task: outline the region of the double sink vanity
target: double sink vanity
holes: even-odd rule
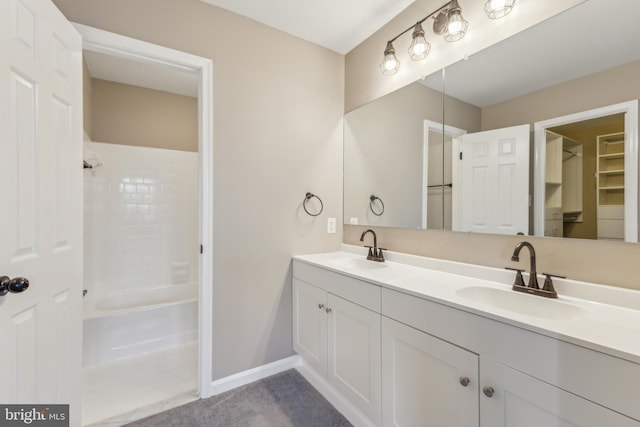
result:
[[[590,426],[597,427],[640,426],[640,292],[563,279],[553,279],[558,298],[552,299],[511,290],[515,275],[512,271],[389,252],[384,262],[368,261],[366,248],[344,245],[340,252],[295,256],[293,260],[293,322],[294,350],[304,359],[300,372],[356,425],[411,426],[480,426],[484,427],[519,426]]]

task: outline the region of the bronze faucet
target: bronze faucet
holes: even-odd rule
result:
[[[532,244],[528,242],[524,241],[517,244],[512,255],[511,260],[517,262],[519,261],[519,254],[522,248],[526,246],[529,250],[530,256],[530,271],[529,282],[528,287],[534,289],[540,289],[537,281],[536,262],[536,256],[535,251]]]
[[[546,276],[546,278],[542,289],[538,286],[536,267],[536,257],[534,247],[528,242],[524,241],[517,244],[510,260],[518,262],[519,260],[519,253],[523,247],[528,247],[530,254],[530,271],[529,282],[526,287],[524,284],[521,273],[523,270],[508,268],[517,272],[515,281],[512,288],[513,290],[521,292],[529,293],[550,298],[557,298],[557,293],[554,288],[551,277],[563,278],[567,278],[563,276],[559,276],[547,273],[541,273]]]
[[[369,249],[368,254],[366,259],[379,262],[384,262],[383,250],[387,250],[384,248],[377,248],[377,237],[375,232],[371,229],[366,229],[362,234],[360,240],[362,243],[364,240],[364,238],[367,233],[371,233],[373,235],[374,243],[373,247],[364,245]]]

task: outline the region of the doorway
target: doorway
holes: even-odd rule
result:
[[[636,100],[534,123],[535,156],[534,167],[534,235],[541,236],[572,237],[638,242],[638,133],[638,101]]]
[[[197,178],[198,186],[198,230],[199,248],[195,249],[199,252],[197,291],[198,297],[197,306],[197,333],[198,337],[197,362],[197,396],[202,397],[211,396],[212,360],[212,241],[212,177],[213,173],[212,144],[213,127],[212,122],[212,62],[208,59],[137,40],[78,24],[73,24],[83,38],[83,50],[137,62],[143,65],[151,65],[165,69],[194,75],[198,82],[197,96],[198,134]],[[178,274],[181,266],[176,266]]]

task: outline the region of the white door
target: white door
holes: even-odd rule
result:
[[[468,351],[396,321],[383,317],[382,324],[382,382],[383,404],[382,413],[384,426],[409,427],[442,426],[477,427],[479,422],[478,395],[478,356]]]
[[[456,140],[457,148],[453,158],[453,230],[514,235],[521,233],[528,234],[529,228],[529,143],[530,137],[529,124],[463,135]]]
[[[480,366],[482,391],[480,408],[481,420],[480,427],[539,427],[543,426],[564,427],[602,427],[607,426],[616,427],[637,426],[638,422],[539,380],[486,358],[480,358]]]
[[[82,306],[82,101],[81,38],[50,0],[1,0],[0,5],[0,193],[3,202],[0,211],[0,276],[26,277],[30,282],[28,289],[20,293],[9,293],[0,297],[0,336],[2,340],[2,362],[0,366],[0,402],[31,404],[70,404],[71,425],[80,425],[81,320]]]
[[[327,303],[329,317],[328,322],[328,380],[337,390],[373,421],[375,425],[380,425],[381,410],[380,361],[380,326],[381,318],[379,314],[329,293]]]

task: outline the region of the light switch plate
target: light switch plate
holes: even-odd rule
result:
[[[331,234],[335,234],[336,232],[336,218],[328,218],[327,221],[327,233]]]

